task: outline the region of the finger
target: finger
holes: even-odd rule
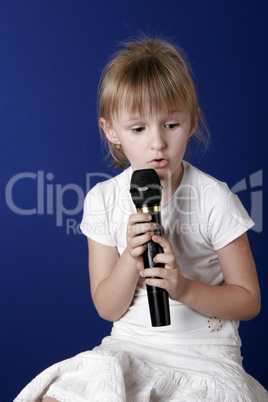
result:
[[[146,268],[140,271],[140,276],[147,278],[151,277],[160,278],[162,279],[166,277],[166,270],[165,268],[155,267],[153,268]]]
[[[152,220],[152,216],[150,214],[140,213],[133,213],[135,214],[131,214],[129,218],[129,222],[131,226],[138,224],[136,223],[144,222],[148,222]]]
[[[168,254],[162,253],[158,254],[154,257],[154,262],[157,264],[165,264],[165,268],[173,268],[177,266],[177,261],[175,255],[172,253]]]
[[[157,225],[153,222],[151,222],[152,217],[150,215],[139,213],[135,213],[137,214],[133,214],[130,216],[127,231],[128,229],[128,234],[132,236],[136,236],[149,231],[154,231],[157,227]]]
[[[137,259],[139,257],[145,252],[147,245],[147,244],[151,239],[153,235],[153,233],[149,232],[151,233],[146,233],[140,236],[135,237],[128,239],[128,243],[127,241],[129,251],[132,256]]]
[[[132,237],[131,236],[128,240],[128,244],[131,248],[135,248],[144,245],[150,241],[151,241],[153,234],[153,232],[149,232],[142,234],[138,236]]]
[[[152,286],[158,287],[163,289],[167,289],[168,285],[168,281],[164,280],[166,279],[152,278],[146,278],[145,281],[146,284]]]
[[[151,223],[141,222],[143,223],[138,223],[135,225],[130,227],[130,233],[135,236],[143,234],[147,232],[153,232],[156,228],[157,230],[157,224],[156,224],[152,222]]]
[[[141,246],[140,246],[136,248],[132,249],[129,251],[132,257],[136,259],[141,258],[142,255],[146,249],[146,244]]]
[[[144,269],[144,264],[142,260],[141,260],[137,262],[137,268],[140,272],[141,271]]]
[[[172,247],[170,243],[165,237],[157,235],[154,235],[152,239],[154,242],[159,244],[163,249],[164,253],[168,254],[172,254],[173,252],[173,251]]]

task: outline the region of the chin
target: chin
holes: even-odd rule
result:
[[[167,171],[163,169],[155,169],[159,177],[160,181],[165,181],[171,178],[172,175],[170,171]]]

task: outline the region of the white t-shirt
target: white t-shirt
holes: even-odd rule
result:
[[[183,161],[184,173],[180,186],[175,193],[165,205],[161,206],[162,223],[165,229],[165,235],[171,243],[182,273],[187,278],[212,285],[224,285],[224,280],[216,252],[241,235],[254,225],[237,196],[231,193],[227,185],[198,170],[187,162]],[[146,288],[143,278],[140,278],[132,303],[126,314],[113,324],[112,335],[119,338],[137,340],[142,339],[144,343],[163,343],[172,345],[205,344],[232,345],[240,346],[240,338],[238,334],[239,322],[212,317],[192,309],[176,301],[170,300],[171,325],[163,327],[152,327],[150,318]],[[114,178],[97,184],[87,195],[84,204],[84,212],[81,229],[86,236],[100,243],[117,248],[120,255],[126,247],[126,231],[129,215],[136,211],[129,192],[132,169],[130,168]]]

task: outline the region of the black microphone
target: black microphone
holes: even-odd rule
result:
[[[161,209],[160,205],[162,196],[162,187],[157,172],[153,169],[141,169],[133,172],[131,180],[130,191],[132,199],[136,207],[137,212],[146,213],[152,215],[152,222],[157,223],[157,229],[153,231],[157,235],[162,235],[161,213]],[[168,292],[164,289],[154,286],[146,285],[152,326],[155,327],[170,325],[170,320],[169,299]],[[147,243],[147,247],[142,256],[145,268],[156,267],[164,267],[164,264],[156,263],[152,260],[156,255],[164,252],[161,246],[151,240]]]

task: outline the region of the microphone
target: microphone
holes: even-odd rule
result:
[[[153,233],[157,235],[162,235],[161,213],[161,209],[160,205],[162,196],[162,188],[158,174],[154,169],[141,169],[133,172],[131,180],[130,189],[131,196],[136,208],[137,212],[146,213],[152,215],[152,222],[157,223],[157,228]],[[146,285],[152,326],[155,327],[170,325],[170,320],[169,299],[168,292],[164,289],[154,286]],[[161,246],[151,240],[147,243],[147,247],[142,256],[145,268],[156,267],[164,267],[164,264],[156,263],[152,260],[156,255],[164,252]]]

